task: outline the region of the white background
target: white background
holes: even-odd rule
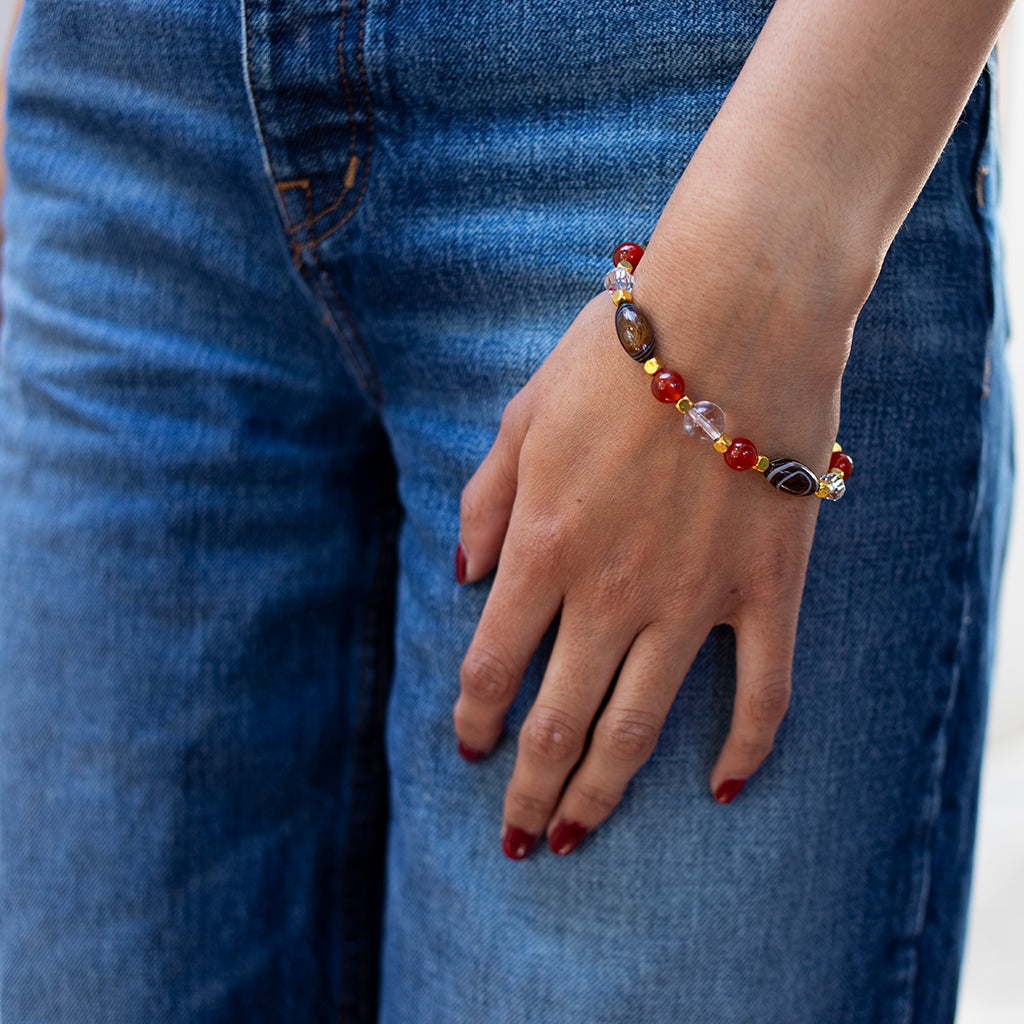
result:
[[[958,1024],[1020,1024],[1024,1019],[1024,510],[1023,500],[1018,501],[1001,617],[1003,625],[990,723],[990,742],[986,761],[975,885]],[[1002,41],[1003,205],[1012,322],[1024,326],[1024,5],[1019,4]],[[1017,450],[1024,454],[1024,356],[1017,342],[1011,346],[1011,363],[1015,373],[1018,417]],[[4,26],[9,24],[15,0],[0,0]]]

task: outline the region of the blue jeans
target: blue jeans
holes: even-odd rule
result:
[[[727,811],[707,795],[707,773],[729,722],[734,674],[732,633],[716,629],[683,684],[658,746],[611,819],[565,861],[543,850],[521,864],[502,856],[497,831],[518,728],[539,684],[540,650],[509,718],[509,735],[488,763],[469,767],[456,756],[451,720],[460,664],[487,592],[486,583],[458,589],[452,575],[460,490],[494,439],[501,411],[597,289],[616,241],[646,237],[768,15],[769,0],[717,4],[435,3],[374,0],[28,0],[11,59],[0,415],[0,1003],[4,1024],[137,1021],[620,1024],[941,1024],[952,1020],[968,888],[995,599],[1009,504],[1010,449],[991,110],[994,77],[986,71],[920,200],[898,236],[861,318],[844,383],[843,441],[858,463],[847,499],[820,514],[798,635],[792,704],[768,763]]]

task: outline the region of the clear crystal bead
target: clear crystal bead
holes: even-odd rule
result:
[[[634,279],[632,274],[624,269],[618,268],[614,268],[609,271],[604,280],[604,287],[610,292],[621,290],[632,292],[634,287]]]
[[[842,498],[846,491],[846,484],[842,475],[838,472],[830,471],[823,476],[821,480],[828,488],[828,493],[824,496],[828,500],[838,500]]]
[[[696,403],[683,417],[683,428],[688,436],[702,443],[712,443],[724,433],[725,423],[725,416],[721,408],[712,402],[701,401]]]

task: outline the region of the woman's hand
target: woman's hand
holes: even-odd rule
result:
[[[554,851],[567,854],[614,810],[631,778],[654,750],[663,722],[694,657],[712,627],[727,622],[737,634],[737,686],[731,730],[710,776],[711,791],[722,804],[730,801],[768,755],[787,706],[798,612],[819,500],[779,494],[756,471],[733,472],[712,447],[687,438],[677,409],[653,399],[644,369],[626,357],[615,335],[614,307],[605,293],[588,304],[535,376],[507,407],[496,443],[463,493],[461,538],[467,581],[478,580],[497,566],[495,581],[462,668],[462,691],[455,710],[456,731],[465,754],[482,756],[496,744],[528,663],[554,617],[561,615],[555,644],[538,696],[520,732],[517,760],[505,799],[503,846],[516,859],[528,854],[544,830]],[[727,432],[748,436],[773,456],[791,454],[825,470],[835,433],[838,389],[851,321],[837,330],[837,355],[824,377],[816,359],[804,376],[758,367],[768,353],[778,362],[777,338],[794,328],[795,305],[783,317],[775,288],[763,302],[736,296],[721,276],[717,300],[710,278],[689,319],[703,323],[698,336],[682,344],[671,313],[656,319],[656,291],[643,292],[639,270],[635,302],[654,322],[660,361],[688,376],[690,397],[718,401],[730,416]],[[759,346],[741,332],[758,320]],[[597,715],[613,679],[615,691]]]
[[[486,753],[495,745],[529,659],[555,615],[561,614],[556,642],[536,701],[525,722],[505,803],[504,850],[525,857],[545,828],[555,852],[567,852],[614,810],[628,781],[654,748],[662,723],[695,653],[713,625],[728,622],[737,634],[737,686],[732,727],[711,775],[711,790],[725,803],[765,758],[787,705],[797,616],[818,502],[778,494],[753,472],[731,473],[713,451],[684,437],[677,412],[645,395],[644,374],[620,352],[609,301],[590,303],[506,412],[494,447],[465,490],[461,516],[466,580],[477,580],[498,565],[494,585],[463,666],[455,729],[466,752]],[[912,0],[896,6],[883,0],[777,0],[743,70],[666,207],[637,275],[636,302],[654,326],[660,361],[686,376],[690,398],[714,401],[727,412],[727,433],[751,438],[766,454],[791,456],[823,471],[838,422],[839,385],[855,321],[892,239],[937,160],[1011,5],[1011,0]],[[612,679],[615,691],[594,722]],[[592,723],[591,745],[577,766]]]

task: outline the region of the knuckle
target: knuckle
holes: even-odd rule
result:
[[[528,717],[523,726],[520,737],[520,744],[530,755],[543,761],[560,762],[577,759],[583,748],[584,732],[579,725],[563,712],[548,708],[535,708]]]
[[[558,564],[568,547],[572,534],[571,525],[563,521],[561,517],[555,514],[544,514],[531,517],[528,530],[522,531],[517,535],[516,552],[522,560],[541,572],[549,571],[552,565]]]
[[[638,596],[640,575],[633,564],[628,564],[623,560],[616,560],[610,563],[606,562],[593,584],[593,594],[600,606],[622,607],[632,605]]]
[[[491,648],[480,646],[473,646],[467,654],[461,668],[460,679],[463,692],[468,696],[483,703],[506,706],[511,702],[518,688],[518,679],[505,658]]]
[[[760,557],[748,567],[748,578],[749,590],[756,595],[773,599],[801,592],[806,564],[806,552],[797,551],[795,543],[783,541],[770,551],[762,552]]]
[[[635,710],[606,713],[607,722],[602,724],[599,734],[600,745],[613,757],[622,761],[644,763],[654,751],[660,732],[660,723],[649,713]]]
[[[530,793],[514,788],[510,788],[506,796],[505,813],[508,819],[513,822],[527,823],[547,819],[552,809],[552,802],[550,797]]]
[[[522,391],[516,393],[505,406],[500,417],[499,433],[518,433],[525,414],[526,402]]]
[[[771,675],[763,676],[744,695],[741,702],[741,711],[750,720],[759,725],[774,725],[781,722],[788,708],[791,690],[789,674],[777,673]]]
[[[754,766],[758,765],[768,757],[773,748],[773,737],[767,734],[741,733],[732,737],[732,752],[739,762],[746,765]]]
[[[574,786],[573,800],[583,808],[585,819],[591,821],[599,821],[607,817],[617,805],[621,795],[590,783],[581,782]]]
[[[475,481],[471,480],[462,491],[460,502],[460,520],[463,527],[471,527],[484,518],[484,507]]]

